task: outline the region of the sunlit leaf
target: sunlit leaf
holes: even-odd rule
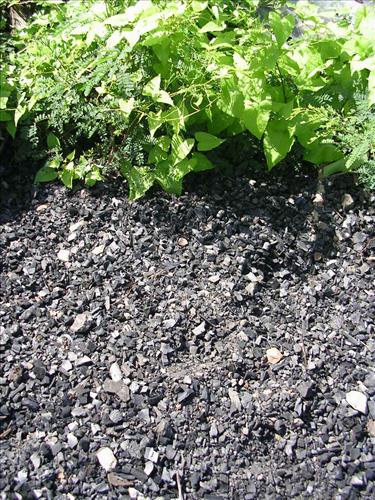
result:
[[[47,182],[55,180],[58,176],[58,172],[54,169],[47,166],[43,166],[45,167],[40,168],[36,174],[35,179],[34,177],[34,182],[37,183]]]
[[[195,137],[198,142],[198,151],[209,151],[217,147],[224,142],[226,141],[211,134],[204,132],[196,132]]]

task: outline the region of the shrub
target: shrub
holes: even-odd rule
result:
[[[313,12],[313,6],[304,2],[282,15],[261,1],[224,2],[193,0],[186,3],[168,0],[132,2],[124,0],[105,2],[54,2],[33,18],[26,28],[19,30],[12,39],[14,50],[8,55],[2,84],[1,119],[7,132],[15,138],[19,158],[31,157],[47,160],[36,176],[37,182],[60,178],[69,188],[77,178],[91,185],[110,172],[119,172],[128,180],[131,199],[141,197],[156,181],[165,191],[180,194],[186,173],[214,168],[205,154],[236,134],[248,132],[261,141],[268,168],[272,168],[286,157],[296,143],[303,147],[305,160],[322,167],[323,174],[356,169],[367,171],[368,162],[351,161],[358,151],[356,142],[348,142],[340,131],[348,119],[358,134],[362,134],[361,126],[353,122],[358,105],[355,95],[363,94],[370,115],[375,101],[375,45],[372,27],[375,20],[374,8],[363,7],[358,13],[354,24],[345,19],[338,23],[324,23]],[[308,28],[301,37],[293,37],[296,19]],[[373,161],[372,144],[366,159]]]

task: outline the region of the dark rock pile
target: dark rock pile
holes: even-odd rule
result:
[[[374,224],[375,212],[371,197],[339,180],[326,186],[326,196],[316,195],[312,180],[301,174],[287,184],[274,179],[240,177],[233,179],[211,175],[197,177],[196,185],[178,199],[159,193],[129,205],[123,188],[110,186],[71,193],[56,185],[36,189],[29,204],[20,186],[18,193],[3,187],[0,234],[0,392],[0,498],[74,498],[229,499],[282,498],[349,499],[374,497],[375,455]]]

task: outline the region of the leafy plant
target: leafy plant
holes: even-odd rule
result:
[[[375,8],[363,7],[359,11],[354,24],[345,19],[338,23],[323,23],[307,2],[299,3],[287,12],[279,13],[278,8],[286,2],[190,0],[182,3],[174,0],[105,2],[93,1],[51,4],[13,37],[14,50],[6,58],[7,77],[2,85],[1,118],[7,132],[14,137],[19,157],[23,150],[46,162],[35,178],[38,182],[59,178],[70,188],[76,178],[91,184],[111,172],[119,172],[127,179],[132,200],[141,197],[155,182],[170,193],[181,194],[185,174],[215,167],[205,154],[231,137],[246,132],[260,140],[269,170],[286,157],[297,143],[303,148],[305,160],[323,167],[326,174],[339,169],[358,168],[349,158],[357,151],[346,147],[343,137],[339,135],[340,124],[354,116],[358,107],[354,96],[359,93],[366,94],[369,111],[375,102],[375,44],[372,26],[375,21]],[[300,38],[293,36],[296,20],[309,27]]]

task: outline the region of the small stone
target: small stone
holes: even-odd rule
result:
[[[214,438],[218,436],[218,431],[217,427],[215,423],[211,423],[213,424],[211,425],[209,433],[210,437]]]
[[[67,373],[72,370],[73,366],[71,362],[68,360],[64,360],[61,362],[60,369],[61,371]]]
[[[105,246],[105,245],[100,245],[96,246],[92,251],[92,254],[98,256],[96,255],[100,255],[104,252]]]
[[[245,288],[245,292],[252,297],[254,296],[259,287],[259,284],[256,282],[250,282]]]
[[[351,391],[346,394],[346,400],[349,405],[354,409],[364,414],[368,413],[367,412],[367,397],[362,393],[358,391]]]
[[[323,206],[324,202],[324,198],[323,197],[320,193],[316,193],[313,199],[313,201],[314,205],[319,206]]]
[[[282,353],[276,348],[274,346],[273,348],[267,349],[266,353],[267,359],[270,364],[276,364],[280,362],[283,357]]]
[[[93,363],[91,359],[87,356],[83,356],[83,357],[77,359],[76,364],[77,367],[88,365],[92,364]]]
[[[197,336],[202,335],[205,331],[205,323],[204,321],[201,323],[195,328],[193,330],[193,335]]]
[[[69,433],[68,432],[67,437],[68,444],[70,448],[74,448],[76,447],[78,443],[78,439],[76,437],[73,433]]]
[[[141,494],[136,488],[130,487],[128,488],[128,492],[130,499],[135,499],[141,500],[144,498]]]
[[[186,247],[188,244],[188,240],[186,240],[186,239],[182,237],[178,239],[178,245],[181,247]]]
[[[63,249],[59,251],[57,255],[57,258],[63,262],[69,262],[70,256],[70,251],[68,250]]]
[[[133,484],[133,483],[123,475],[121,473],[113,472],[109,472],[107,476],[108,481],[112,486],[117,487],[127,487]]]
[[[371,437],[375,437],[375,420],[371,419],[370,419],[367,424],[367,431],[368,433]]]
[[[144,473],[148,476],[150,476],[152,473],[154,469],[154,465],[151,461],[147,461],[144,469]]]
[[[354,205],[354,201],[351,195],[346,193],[347,194],[344,194],[341,200],[341,204],[344,210],[352,207]]]
[[[191,389],[187,389],[177,394],[177,401],[180,403],[187,403],[194,394],[194,391]]]
[[[118,363],[113,363],[110,368],[110,374],[111,378],[114,382],[118,382],[122,380],[122,373]]]
[[[38,205],[36,208],[37,213],[38,212],[46,210],[48,208],[48,204],[40,204],[42,205]]]
[[[117,395],[121,401],[126,402],[130,401],[130,392],[128,386],[127,386],[121,381],[116,382],[110,379],[108,379],[104,382],[103,386],[103,390],[106,392]]]
[[[177,321],[176,320],[172,318],[173,319],[168,319],[164,321],[163,322],[163,326],[168,329],[171,328],[172,328],[176,325]]]
[[[313,383],[306,381],[298,385],[297,389],[303,399],[308,398],[311,394],[312,389],[313,387]]]
[[[109,418],[114,424],[120,424],[123,420],[122,412],[118,410],[114,410],[110,413]]]
[[[100,431],[100,426],[97,424],[93,423],[92,422],[90,426],[91,428],[91,432],[94,436],[95,435]]]
[[[157,451],[150,447],[146,447],[144,455],[145,459],[150,461],[156,464],[158,461],[159,455]]]
[[[71,224],[69,228],[69,232],[72,233],[76,231],[81,227],[82,227],[87,224],[86,221],[82,220],[81,220],[76,223]]]
[[[96,455],[98,460],[100,464],[107,472],[111,470],[116,467],[117,463],[117,460],[113,453],[111,449],[107,447],[103,447],[98,451]]]
[[[40,467],[41,463],[41,458],[37,453],[34,453],[30,456],[30,460],[35,470],[36,470]]]
[[[216,284],[221,280],[220,275],[213,275],[208,278],[208,279],[211,283]]]
[[[322,254],[319,252],[314,252],[313,257],[315,262],[318,262],[322,260]]]
[[[75,333],[84,333],[89,328],[91,321],[91,316],[90,314],[85,312],[86,313],[81,313],[76,316],[73,323],[70,328],[71,331]]]
[[[229,389],[228,392],[229,397],[231,401],[232,408],[233,408],[237,410],[241,410],[241,406],[242,407],[238,392],[233,390],[234,389]]]

